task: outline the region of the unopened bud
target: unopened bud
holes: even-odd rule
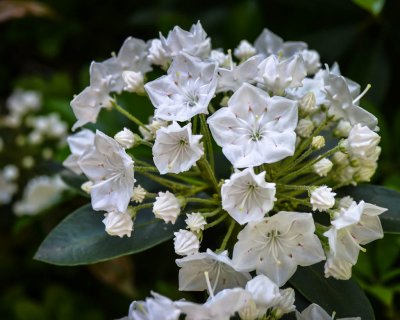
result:
[[[316,98],[313,92],[307,92],[309,93],[305,94],[299,102],[299,109],[301,114],[305,116],[308,115],[315,113],[318,109],[318,107],[316,104]]]
[[[135,143],[135,135],[129,129],[125,128],[123,130],[117,133],[114,137],[115,140],[123,147],[127,149],[131,148]]]
[[[314,129],[314,125],[312,120],[308,119],[301,119],[298,123],[296,130],[296,133],[300,136],[304,138],[309,137]]]
[[[322,136],[317,136],[312,138],[311,147],[316,150],[318,150],[324,147],[325,145],[325,138]]]
[[[141,72],[127,71],[123,71],[122,73],[122,77],[126,85],[123,90],[130,92],[143,93],[144,91],[144,78],[142,73]]]

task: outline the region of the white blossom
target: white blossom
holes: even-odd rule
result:
[[[347,149],[351,155],[357,158],[363,159],[367,159],[375,152],[376,148],[380,141],[380,136],[376,133],[369,129],[367,126],[363,126],[359,124],[355,124],[349,133]]]
[[[235,168],[240,168],[260,165],[264,163],[272,163],[294,154],[296,136],[294,130],[297,124],[297,107],[295,102],[285,98],[276,96],[271,98],[266,92],[254,86],[245,83],[233,94],[228,103],[228,107],[223,107],[210,116],[207,121],[210,127],[211,132],[217,144],[221,146],[224,154]]]
[[[36,91],[30,90],[17,89],[7,98],[6,105],[9,111],[11,116],[16,118],[18,123],[22,117],[28,113],[32,111],[36,111],[40,109],[42,101],[42,98],[40,93]]]
[[[311,213],[286,212],[282,211],[269,218],[265,218],[259,222],[249,222],[238,235],[238,242],[235,244],[233,252],[233,264],[238,270],[249,271],[256,270],[257,274],[263,274],[267,276],[279,286],[282,286],[295,272],[298,265],[303,266],[311,265],[325,259],[322,247],[318,237],[314,234],[315,228],[314,222]]]
[[[294,306],[295,298],[295,293],[293,289],[291,288],[285,288],[287,289],[280,290],[280,296],[276,299],[274,308],[273,309],[273,314],[274,314],[276,318],[280,318],[283,315],[287,313],[293,312],[295,309],[295,304]]]
[[[158,65],[166,69],[170,63],[171,59],[163,47],[161,40],[157,39],[153,39],[150,46],[149,51],[148,60],[153,64]]]
[[[307,70],[307,75],[312,75],[314,74],[320,69],[321,65],[320,61],[320,57],[317,51],[313,50],[309,50],[305,49],[307,50],[303,50],[299,53],[302,57],[305,65],[306,72]]]
[[[6,181],[15,181],[19,176],[19,171],[18,167],[12,164],[11,164],[4,166],[3,170],[2,175]]]
[[[210,60],[217,62],[218,66],[223,67],[229,67],[231,64],[232,66],[232,60],[231,55],[227,54],[225,54],[222,50],[218,50],[212,50],[210,54]]]
[[[349,280],[351,277],[353,264],[347,260],[341,259],[330,252],[326,252],[326,262],[324,266],[324,274],[326,278],[330,277],[334,277],[335,279],[344,280]]]
[[[181,313],[175,305],[173,301],[168,298],[154,292],[151,292],[153,298],[148,298],[144,301],[135,301],[131,303],[129,310],[128,320],[178,320]]]
[[[161,120],[155,119],[152,117],[150,117],[149,124],[145,125],[144,127],[142,126],[139,127],[139,130],[144,140],[149,141],[154,141],[155,137],[156,137],[156,133],[160,128],[168,126],[168,121]]]
[[[236,271],[231,260],[228,256],[227,250],[218,254],[217,254],[208,249],[207,251],[198,253],[176,260],[176,264],[180,267],[179,274],[179,290],[184,291],[202,291],[208,289],[207,282],[204,273],[208,272],[209,279],[213,292],[218,292],[227,288],[244,287],[247,282],[251,277],[249,273]]]
[[[299,54],[287,59],[281,60],[276,55],[271,55],[261,62],[258,67],[259,68],[258,81],[266,88],[276,94],[281,95],[283,94],[286,88],[294,88],[302,86],[302,82],[307,74],[302,57]]]
[[[343,119],[341,119],[334,130],[335,131],[333,131],[336,136],[341,137],[347,138],[349,135],[350,131],[352,128],[352,126],[350,122]]]
[[[151,101],[155,108],[155,117],[162,120],[179,121],[186,121],[190,119],[194,116],[201,113],[208,114],[208,104],[214,95],[217,84],[216,69],[216,64],[213,62],[205,62],[195,57],[184,54],[180,54],[173,59],[173,61],[167,73],[167,74],[153,81],[146,83],[145,89],[148,94]]]
[[[153,153],[153,158],[155,165],[161,174],[172,173],[179,173],[189,170],[201,157],[204,153],[203,145],[200,141],[203,135],[192,135],[191,122],[182,128],[175,120],[170,126],[161,128],[157,131],[155,142],[152,149]]]
[[[135,136],[132,131],[124,127],[124,129],[116,134],[115,133],[114,139],[124,148],[128,149],[132,147],[135,143]]]
[[[186,224],[188,229],[189,229],[193,232],[197,233],[205,229],[204,228],[204,227],[207,223],[205,219],[201,213],[197,212],[195,213],[193,213],[187,214],[187,218],[185,221]]]
[[[179,201],[173,194],[168,191],[164,192],[159,192],[155,202],[153,204],[153,212],[156,217],[163,220],[167,223],[170,222],[174,224],[177,218],[180,213],[180,209],[181,205]]]
[[[84,129],[68,137],[67,140],[71,153],[63,163],[63,165],[77,174],[83,173],[78,164],[79,157],[92,147],[94,143],[95,135],[92,131],[87,129]]]
[[[241,40],[241,41],[236,49],[235,47],[234,53],[235,57],[241,60],[247,59],[252,56],[256,54],[256,49],[246,40]]]
[[[139,185],[136,187],[134,187],[131,197],[131,200],[137,203],[142,203],[146,196],[147,192],[144,188]]]
[[[103,210],[108,212],[115,211],[123,212],[127,209],[131,196],[134,184],[134,163],[130,156],[125,151],[117,142],[97,129],[94,141],[94,146],[81,155],[78,161],[78,165],[83,172],[93,183],[91,190],[91,196],[92,206],[94,210]]]
[[[333,320],[334,316],[329,316],[327,312],[318,305],[314,303],[310,305],[300,313],[300,312],[296,311],[296,319],[299,320]],[[361,318],[359,317],[353,317],[349,318],[334,318],[337,320],[361,320]]]
[[[126,84],[123,90],[128,92],[139,93],[143,93],[144,91],[144,78],[142,73],[128,70],[122,72],[122,77],[125,84]]]
[[[0,205],[10,203],[14,194],[18,191],[18,187],[16,183],[7,178],[4,174],[4,169],[0,171]]]
[[[254,168],[248,168],[240,172],[239,171],[231,175],[230,179],[225,181],[221,188],[222,206],[238,223],[243,224],[252,221],[259,221],[264,218],[264,215],[272,209],[274,204],[276,191],[274,183],[267,183],[265,180],[265,171],[257,175],[254,172]]]
[[[329,160],[330,159],[324,158],[322,159],[313,165],[313,171],[317,174],[322,177],[327,176],[328,172],[329,173],[333,166],[333,163]]]
[[[175,237],[174,240],[174,247],[175,253],[182,256],[186,256],[197,253],[199,249],[200,245],[199,239],[197,237],[193,232],[186,230],[181,229],[177,232],[174,232]]]
[[[105,218],[102,221],[105,226],[105,230],[109,235],[114,236],[118,236],[121,238],[126,235],[127,237],[131,237],[131,234],[133,230],[133,222],[131,217],[128,212],[122,212],[112,211],[105,214]]]
[[[324,211],[333,207],[335,203],[335,197],[336,193],[332,192],[332,188],[330,188],[326,186],[322,186],[317,188],[311,192],[310,201],[312,208],[313,211]]]
[[[313,121],[307,118],[304,118],[299,120],[296,130],[296,133],[301,137],[305,138],[309,137],[312,133],[314,129],[314,125]]]

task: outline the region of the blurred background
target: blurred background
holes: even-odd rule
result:
[[[50,176],[60,171],[61,163],[69,152],[64,139],[75,120],[69,106],[72,97],[88,85],[90,61],[103,61],[114,51],[118,51],[124,40],[129,36],[145,39],[157,38],[160,31],[165,35],[177,24],[186,30],[199,20],[210,37],[214,48],[235,48],[243,38],[253,42],[265,27],[287,40],[303,41],[321,54],[321,61],[330,65],[335,61],[339,63],[343,75],[365,86],[370,83],[373,87],[362,100],[361,106],[378,116],[382,139],[382,152],[377,173],[371,182],[400,190],[400,100],[398,96],[400,65],[400,0],[263,0],[209,1],[145,0],[96,1],[91,0],[27,1],[1,0],[0,8],[0,115],[3,119],[0,129],[0,194],[8,189],[8,194],[0,198],[0,319],[111,319],[126,316],[131,299],[143,299],[151,289],[174,298],[182,297],[177,292],[177,269],[170,257],[174,255],[171,243],[164,244],[147,252],[96,265],[77,267],[60,267],[45,264],[32,259],[37,248],[48,233],[69,213],[88,201],[84,196],[67,192],[62,201],[54,186],[59,186],[58,181],[31,182],[34,177]],[[377,319],[400,319],[400,237],[386,235],[384,239],[367,246],[368,254],[362,254],[353,276],[367,293],[373,304]],[[9,117],[9,105],[22,99],[32,106],[23,124]],[[39,199],[28,185],[37,183],[42,187],[41,192],[54,191],[54,202],[42,206],[36,202],[33,208],[29,198]],[[52,128],[52,135],[40,130],[43,126]]]

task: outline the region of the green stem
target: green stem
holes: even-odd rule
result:
[[[190,186],[176,182],[173,182],[169,180],[154,175],[147,172],[139,172],[143,175],[162,185],[167,187],[173,190],[186,190],[192,188],[192,186]]]
[[[203,140],[206,146],[206,152],[208,155],[208,160],[212,171],[214,171],[214,159],[212,143],[210,132],[206,122],[206,119],[204,114],[199,114],[200,123],[201,129],[201,131],[203,135]]]
[[[130,120],[136,124],[140,127],[143,127],[146,131],[150,132],[150,131],[141,121],[119,105],[118,104],[115,100],[112,100],[111,102],[113,107],[119,112],[125,116]]]
[[[132,209],[135,213],[142,209],[149,208],[151,208],[153,205],[153,203],[145,203],[147,204],[143,204],[132,207]]]
[[[222,210],[221,207],[218,208],[210,212],[206,212],[201,215],[205,218],[207,218],[212,217],[218,214]]]
[[[153,143],[150,142],[143,139],[141,139],[140,142],[140,144],[147,146],[151,148],[153,147]]]
[[[233,231],[236,224],[235,220],[233,219],[232,218],[227,232],[225,236],[219,249],[217,249],[217,252],[221,252],[225,250],[227,244],[231,236]]]
[[[210,165],[204,156],[197,162],[197,164],[200,170],[203,174],[206,179],[210,182],[217,193],[219,193],[219,188],[218,183],[214,174],[214,172],[210,166]]]
[[[310,191],[311,187],[310,186],[300,185],[289,185],[277,183],[276,186],[279,188],[291,190],[297,190]]]
[[[218,204],[219,202],[218,200],[214,199],[205,199],[201,198],[189,197],[184,199],[188,202],[200,203],[207,204]]]
[[[302,199],[295,198],[290,196],[282,195],[280,195],[277,201],[279,202],[284,201],[289,201],[296,205],[296,204],[300,204],[311,208],[312,207],[309,201]]]
[[[223,220],[229,215],[225,212],[222,216],[210,223],[206,225],[205,226],[205,230],[215,226],[216,225],[217,225],[223,221]]]
[[[141,173],[146,172],[154,172],[158,173],[159,172],[157,168],[152,166],[142,167],[144,166],[135,166],[134,170]]]

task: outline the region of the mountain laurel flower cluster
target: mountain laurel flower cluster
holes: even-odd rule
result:
[[[209,299],[203,304],[182,300],[174,301],[154,292],[149,299],[132,302],[127,319],[228,319],[233,316],[248,320],[282,318],[286,313],[296,312],[297,319],[332,319],[321,307],[315,304],[303,311],[296,309],[295,294],[289,281],[298,269],[320,263],[324,265],[325,276],[340,279],[349,279],[363,245],[384,236],[379,216],[387,209],[347,197],[339,188],[370,181],[376,169],[380,151],[377,118],[360,106],[360,100],[369,88],[360,93],[360,85],[341,75],[338,64],[330,66],[321,64],[319,54],[302,42],[286,42],[266,28],[253,43],[243,39],[234,50],[213,50],[210,40],[199,21],[188,31],[176,27],[165,36],[145,42],[131,37],[126,40],[119,52],[103,62],[92,62],[90,69],[90,85],[72,99],[71,105],[77,120],[73,128],[76,132],[67,139],[72,153],[63,164],[78,174],[84,174],[89,182],[84,187],[90,194],[93,209],[104,213],[105,230],[110,236],[136,237],[135,220],[145,216],[171,229],[179,272],[179,291],[207,291]],[[119,112],[132,122],[118,132],[94,132],[80,127],[90,122],[95,124],[100,112]],[[140,106],[124,104],[119,94],[123,93],[148,97],[154,108],[152,118],[147,122],[139,111]]]

